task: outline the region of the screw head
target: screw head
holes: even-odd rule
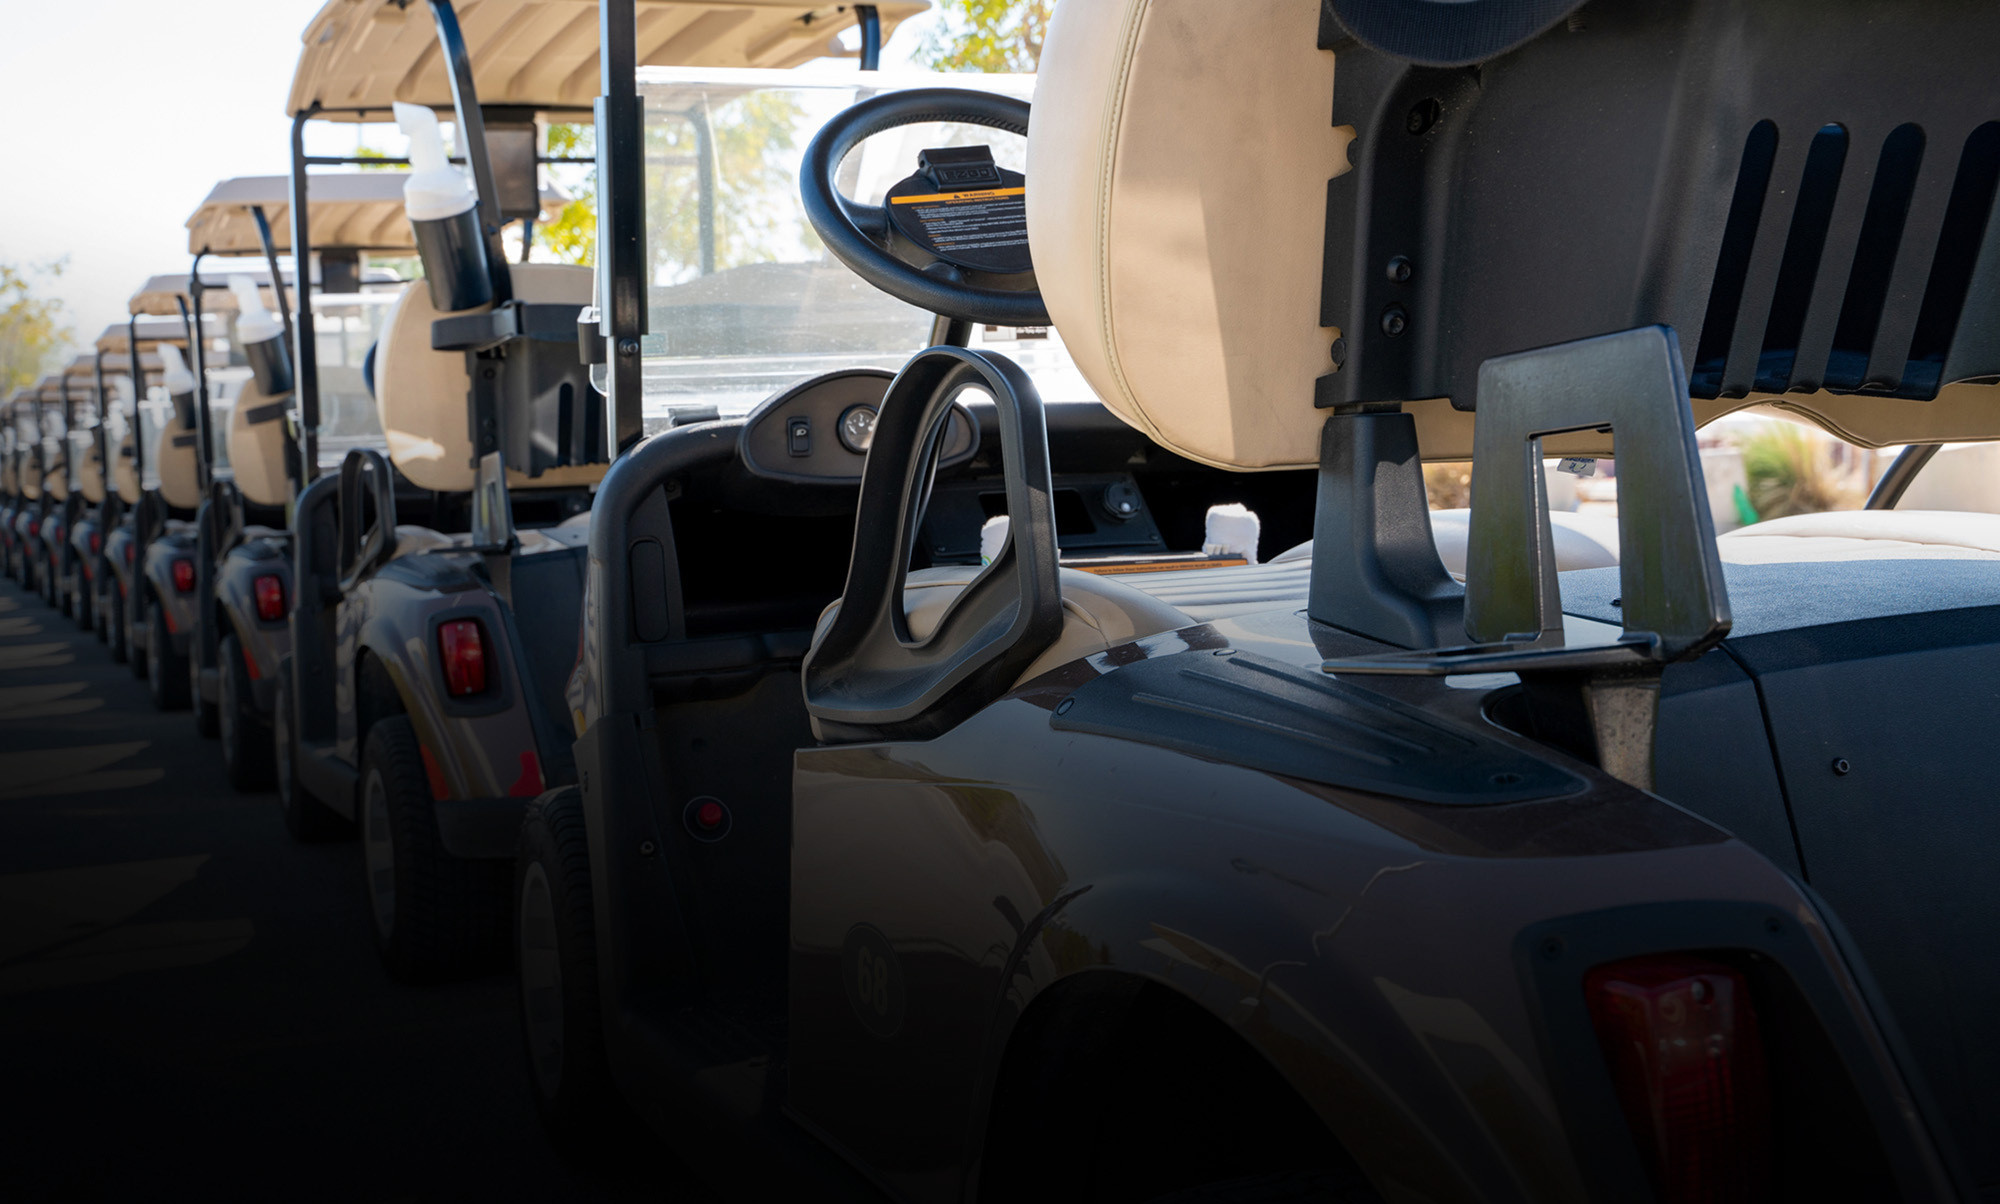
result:
[[[1074,698],[1068,698],[1060,702],[1054,710],[1057,715],[1062,715],[1067,713],[1074,707]]]
[[[1336,368],[1343,367],[1347,359],[1348,347],[1344,337],[1338,337],[1333,340],[1330,347],[1330,354],[1332,362]]]
[[[1383,311],[1380,322],[1381,332],[1390,337],[1398,337],[1404,333],[1408,325],[1408,316],[1402,306],[1392,304]]]
[[[1427,98],[1413,105],[1406,116],[1406,129],[1409,134],[1419,137],[1435,125],[1441,115],[1441,105],[1435,98]]]
[[[640,345],[638,340],[628,338],[619,341],[618,350],[622,356],[631,357],[639,355]]]
[[[1402,283],[1408,282],[1412,278],[1413,268],[1409,257],[1398,255],[1390,259],[1386,267],[1386,275],[1391,282]]]
[[[645,841],[640,844],[639,849],[642,856],[652,856],[656,850],[655,844],[650,841]]]
[[[1540,951],[1547,960],[1558,960],[1562,955],[1566,945],[1560,936],[1552,935],[1544,938],[1540,944]]]
[[[1845,758],[1835,758],[1832,763],[1831,767],[1834,774],[1838,776],[1845,776],[1850,772],[1851,768],[1850,762]]]

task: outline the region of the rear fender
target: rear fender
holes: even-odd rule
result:
[[[178,559],[195,560],[196,554],[193,538],[176,533],[156,539],[145,550],[140,575],[155,603],[163,608],[175,648],[185,651],[197,620],[195,601],[197,593],[182,593],[173,583],[172,562]]]
[[[379,572],[351,588],[340,604],[340,680],[351,691],[363,656],[381,664],[419,736],[436,798],[532,798],[544,789],[542,762],[527,699],[498,598],[466,574]],[[487,691],[470,699],[449,697],[439,660],[437,630],[441,623],[466,618],[478,620],[485,636]],[[363,739],[354,705],[343,703],[339,720],[341,752],[357,765]],[[420,579],[463,581],[463,587],[443,590],[413,583]]]
[[[287,616],[271,621],[261,619],[256,606],[255,582],[259,577],[276,576],[281,580],[288,611],[294,596],[292,566],[281,540],[257,539],[230,550],[217,570],[214,589],[216,604],[225,621],[225,630],[234,632],[247,665],[256,709],[267,716],[272,711],[278,663],[291,652],[291,638]]]

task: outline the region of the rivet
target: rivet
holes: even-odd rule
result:
[[[656,847],[654,843],[650,841],[645,841],[640,844],[639,849],[642,856],[650,857],[655,853]]]
[[[1402,283],[1408,282],[1413,274],[1413,268],[1409,257],[1398,255],[1393,257],[1388,261],[1386,272],[1388,279],[1393,282]]]
[[[1344,337],[1333,339],[1330,350],[1331,359],[1336,368],[1344,367],[1347,357],[1347,345]]]
[[[1408,321],[1407,313],[1401,305],[1392,304],[1383,311],[1380,323],[1382,332],[1389,337],[1399,337],[1407,329]]]
[[[1850,772],[1851,766],[1848,760],[1844,758],[1834,758],[1831,768],[1835,775],[1840,776],[1845,776]]]
[[[639,355],[640,346],[637,340],[628,338],[620,341],[618,348],[620,354],[629,357]]]
[[[1070,699],[1065,699],[1057,705],[1054,712],[1058,715],[1066,714],[1074,707],[1074,698]]]
[[[1562,956],[1565,946],[1563,939],[1559,936],[1552,935],[1543,939],[1540,945],[1541,954],[1548,960],[1557,960]]]

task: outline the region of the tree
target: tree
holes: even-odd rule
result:
[[[70,328],[60,324],[64,306],[60,299],[36,294],[41,278],[58,279],[67,265],[67,257],[43,264],[16,265],[0,261],[0,397],[37,381],[72,335]]]
[[[940,21],[917,50],[917,58],[936,70],[951,71],[1031,73],[1037,70],[1055,0],[939,0]]]
[[[576,187],[571,200],[554,220],[538,228],[535,235],[538,246],[550,252],[561,263],[594,265],[597,232],[596,195],[593,172]],[[550,157],[587,158],[595,154],[594,126],[569,123],[549,125],[547,132],[547,152]]]

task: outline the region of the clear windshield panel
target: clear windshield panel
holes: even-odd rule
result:
[[[385,328],[389,312],[403,290],[401,286],[352,294],[318,294],[313,299],[321,418],[319,448],[321,466],[337,466],[348,450],[357,447],[383,447],[385,443],[374,398],[366,383],[365,364]]]
[[[918,87],[973,87],[1029,99],[1034,80],[1024,76],[857,73],[851,69],[803,72],[649,69],[638,74],[646,111],[647,252],[650,266],[649,331],[643,345],[645,410],[649,431],[667,425],[676,413],[742,414],[783,389],[822,373],[860,366],[896,371],[929,341],[934,317],[868,285],[828,254],[804,217],[798,175],[806,144],[829,119],[867,96]],[[927,147],[986,144],[1010,170],[1025,167],[1025,138],[981,127],[933,124],[905,127],[870,139],[849,156],[841,171],[842,192],[860,202],[879,205],[889,187],[916,171],[918,153]],[[1047,400],[1092,400],[1054,332],[1000,330],[976,331],[974,339],[1013,354],[1031,372]]]

